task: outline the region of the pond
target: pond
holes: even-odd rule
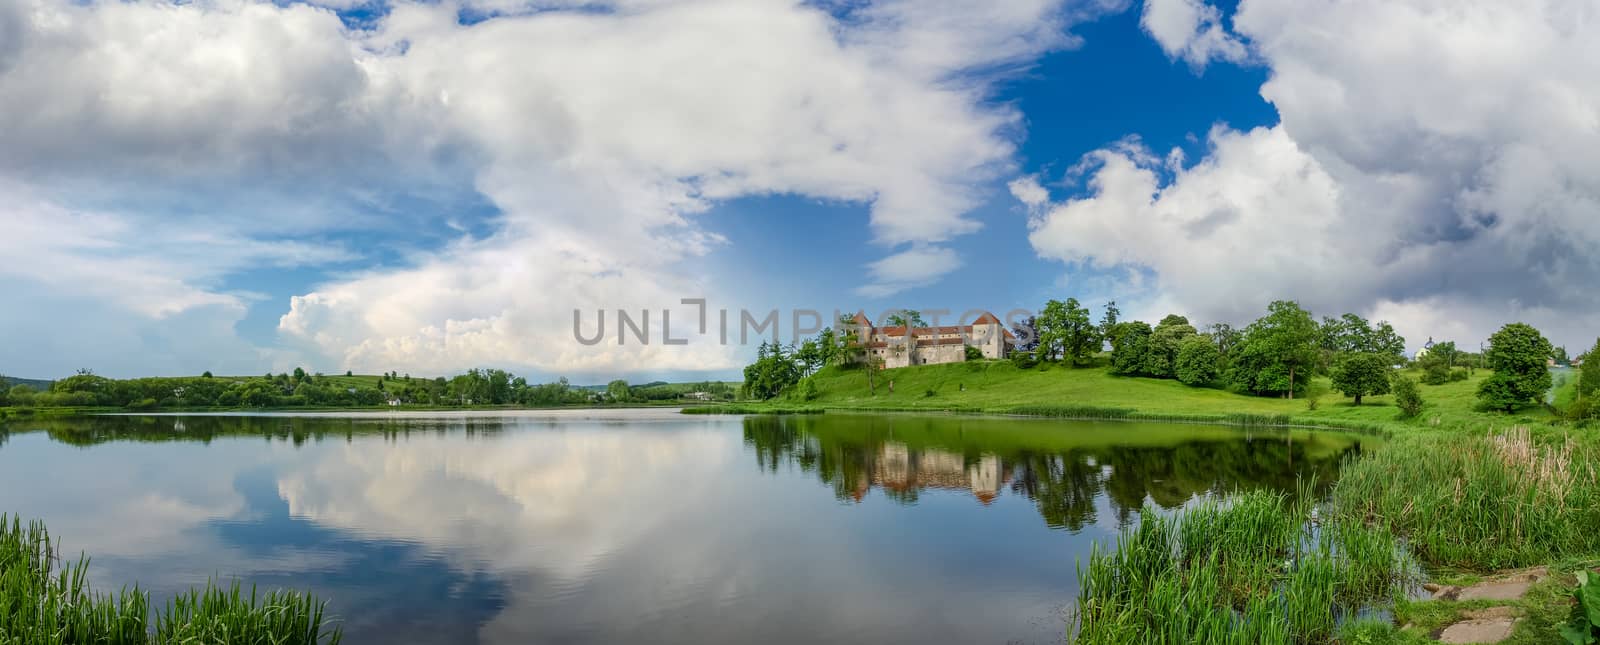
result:
[[[1095,540],[1111,541],[1145,503],[1173,509],[1200,497],[1262,486],[1293,494],[1299,477],[1331,482],[1342,459],[1362,450],[1364,438],[1330,433],[1239,430],[1202,426],[919,415],[686,416],[667,410],[569,412],[119,416],[13,421],[0,428],[0,511],[44,520],[70,554],[87,553],[95,587],[109,591],[135,580],[159,601],[210,576],[316,591],[344,623],[348,643],[782,643],[1059,642],[1076,588],[1075,564]]]

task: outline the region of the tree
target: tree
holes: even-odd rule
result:
[[[802,377],[802,368],[785,347],[777,342],[765,342],[758,348],[758,360],[745,368],[744,373],[745,380],[743,386],[745,396],[764,400],[773,398],[797,383]]]
[[[1214,323],[1207,328],[1207,332],[1225,362],[1227,358],[1242,339],[1242,333],[1226,323]]]
[[[1200,335],[1194,335],[1183,341],[1176,360],[1176,378],[1186,385],[1199,387],[1210,384],[1216,380],[1220,374],[1221,362],[1221,353],[1210,338]]]
[[[1099,328],[1092,323],[1089,310],[1081,305],[1074,297],[1064,301],[1050,300],[1036,320],[1041,358],[1068,361],[1075,365],[1084,362],[1093,351],[1102,344]]]
[[[618,402],[624,402],[630,400],[632,388],[626,380],[619,379],[611,381],[607,384],[606,391],[608,397],[611,401]]]
[[[886,321],[888,326],[909,327],[928,327],[919,310],[903,310],[889,316]]]
[[[1448,369],[1453,369],[1461,358],[1462,353],[1458,350],[1455,342],[1451,341],[1437,342],[1429,352],[1429,356],[1438,356],[1444,363]]]
[[[1269,314],[1248,326],[1230,364],[1228,381],[1237,388],[1258,394],[1283,394],[1292,399],[1295,391],[1304,386],[1304,376],[1317,362],[1319,356],[1317,344],[1319,326],[1310,314],[1291,301],[1277,301],[1269,305]]]
[[[213,378],[213,373],[208,370],[202,374],[202,378],[206,378],[208,379]]]
[[[1538,330],[1524,323],[1514,323],[1507,325],[1490,337],[1490,345],[1485,354],[1485,360],[1494,373],[1479,386],[1478,398],[1486,408],[1510,412],[1525,404],[1540,402],[1553,383],[1547,364],[1554,350],[1551,344]]]
[[[1175,378],[1177,358],[1183,343],[1197,335],[1196,329],[1182,316],[1170,315],[1161,321],[1151,334],[1144,360],[1143,374],[1160,378]]]
[[[1012,350],[1022,352],[1031,352],[1038,347],[1037,324],[1037,317],[1030,315],[1028,318],[1013,325],[1013,335],[1017,338]]]
[[[1570,365],[1570,358],[1566,349],[1564,346],[1559,346],[1554,348],[1552,355],[1555,364],[1559,366],[1566,366]]]
[[[351,370],[347,370],[345,374],[346,377],[353,377],[353,371]]]
[[[1112,372],[1124,375],[1141,375],[1146,363],[1146,355],[1149,350],[1149,340],[1153,330],[1148,324],[1140,321],[1118,323],[1119,331],[1111,353]]]
[[[825,364],[825,353],[822,346],[817,339],[807,339],[801,343],[800,348],[795,352],[795,357],[801,365],[803,374],[810,375]]]
[[[1390,376],[1391,366],[1388,356],[1371,352],[1359,352],[1344,355],[1332,373],[1333,387],[1347,396],[1352,397],[1356,406],[1362,405],[1363,396],[1387,394],[1391,388]]]
[[[1115,334],[1118,329],[1120,312],[1114,300],[1107,302],[1099,327],[1100,334],[1105,342],[1109,342],[1114,345],[1115,343]]]
[[[1406,418],[1412,418],[1421,413],[1424,403],[1420,393],[1420,389],[1414,380],[1398,372],[1393,372],[1391,386],[1393,392],[1396,405],[1401,411],[1402,416]]]
[[[1578,396],[1592,395],[1600,391],[1600,339],[1597,339],[1593,348],[1584,355],[1580,366],[1578,386]]]
[[[1373,328],[1367,344],[1363,351],[1378,353],[1386,357],[1393,364],[1403,361],[1405,353],[1405,339],[1398,334],[1388,321],[1380,321],[1377,326]]]

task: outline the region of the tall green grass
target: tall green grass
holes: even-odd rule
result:
[[[1399,437],[1383,449],[1346,465],[1333,491],[1333,510],[1339,518],[1355,523],[1370,523],[1405,538],[1418,557],[1431,564],[1480,570],[1527,566],[1600,551],[1600,453],[1594,441],[1579,441],[1570,436],[1534,437],[1527,428],[1514,428],[1506,432],[1475,435],[1432,433]]]
[[[1205,500],[1173,516],[1148,508],[1142,511],[1138,525],[1122,533],[1114,549],[1093,548],[1087,562],[1079,561],[1080,592],[1074,617],[1076,643],[1323,643],[1333,637],[1340,617],[1361,606],[1385,602],[1407,583],[1402,554],[1360,531],[1319,528],[1310,521],[1313,498],[1308,493],[1291,500],[1278,492],[1252,491],[1223,501]],[[1346,545],[1347,536],[1359,542]]]
[[[19,518],[0,515],[0,645],[173,645],[193,643],[240,645],[304,645],[337,644],[343,633],[325,619],[325,604],[306,594],[291,592],[270,592],[261,597],[253,588],[247,596],[237,582],[225,589],[208,582],[206,588],[181,595],[152,616],[147,595],[134,588],[103,595],[90,590],[87,581],[88,559],[64,560],[45,526],[37,521],[24,525]]]

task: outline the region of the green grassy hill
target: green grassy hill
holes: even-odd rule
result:
[[[1217,389],[1188,387],[1174,380],[1116,376],[1104,367],[1069,368],[1050,364],[1022,370],[1005,361],[979,361],[963,363],[909,367],[881,371],[875,393],[869,390],[865,370],[826,368],[814,376],[819,395],[807,405],[833,409],[938,410],[1005,412],[1029,407],[1074,406],[1122,409],[1152,415],[1284,415],[1356,423],[1387,423],[1397,421],[1399,413],[1390,396],[1366,397],[1361,407],[1332,390],[1326,378],[1314,379],[1308,396],[1292,400],[1250,396]],[[1434,386],[1420,385],[1427,406],[1415,423],[1491,421],[1548,421],[1551,416],[1545,409],[1530,406],[1514,417],[1473,411],[1476,388],[1489,373],[1481,370],[1469,380]],[[1309,408],[1307,398],[1319,401],[1315,410]],[[1412,378],[1420,379],[1420,372],[1410,371]]]

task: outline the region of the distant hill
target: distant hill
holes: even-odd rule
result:
[[[29,379],[0,375],[0,385],[7,389],[19,385],[26,385],[31,387],[38,391],[44,391],[50,388],[52,381],[48,380]]]

